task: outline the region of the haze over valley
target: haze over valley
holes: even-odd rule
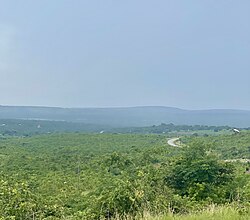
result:
[[[242,110],[231,110],[227,109],[213,110],[187,110],[170,107],[144,107],[110,108],[73,108],[39,107],[29,107],[7,106],[0,106],[0,119],[13,119],[44,120],[76,122],[90,124],[103,125],[114,127],[145,126],[157,125],[163,123],[172,123],[178,125],[200,125],[246,127],[250,127],[250,111]]]

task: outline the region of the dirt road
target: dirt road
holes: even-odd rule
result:
[[[180,147],[180,145],[175,142],[179,141],[179,138],[172,138],[168,140],[167,143],[171,146],[176,147]]]

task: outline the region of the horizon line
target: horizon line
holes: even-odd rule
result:
[[[169,108],[187,111],[206,111],[219,110],[223,110],[242,111],[250,111],[250,109],[246,109],[228,108],[209,108],[195,109],[183,108],[170,106],[158,105],[152,105],[126,106],[96,106],[78,107],[67,107],[57,106],[39,105],[0,105],[0,107],[18,107],[43,108],[52,108],[71,109],[110,109],[129,108]]]

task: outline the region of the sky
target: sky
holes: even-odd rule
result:
[[[190,109],[250,109],[250,0],[203,0],[128,0],[124,1],[110,0],[101,1],[97,0],[27,0],[23,1],[9,0],[0,0],[0,105],[80,107],[168,106]]]

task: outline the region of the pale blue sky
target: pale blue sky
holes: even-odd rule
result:
[[[250,109],[250,0],[245,0],[171,0],[128,0],[124,1],[110,0],[101,1],[93,0],[27,0],[23,1],[7,0],[0,0],[0,105],[37,105],[71,107],[102,107],[155,105],[179,107],[189,109],[225,108]]]

